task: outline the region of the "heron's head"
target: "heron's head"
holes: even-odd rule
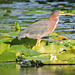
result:
[[[64,15],[75,15],[75,14],[67,13],[66,13],[62,11],[57,10],[55,11],[50,15],[54,17],[54,16],[57,17]]]

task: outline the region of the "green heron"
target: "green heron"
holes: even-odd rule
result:
[[[64,15],[75,15],[70,13],[65,13],[61,11],[57,10],[55,11],[50,15],[48,19],[43,19],[34,23],[26,29],[22,31],[18,34],[18,38],[20,39],[26,37],[30,38],[37,39],[36,47],[40,45],[41,38],[46,36],[54,31],[57,25],[59,20],[59,16]]]

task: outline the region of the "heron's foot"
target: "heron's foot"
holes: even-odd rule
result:
[[[59,60],[56,58],[58,57],[51,54],[50,56],[51,56],[50,60]]]
[[[40,47],[40,43],[41,42],[37,43],[36,44],[35,48],[36,48]]]

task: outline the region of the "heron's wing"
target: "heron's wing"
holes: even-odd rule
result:
[[[26,29],[20,32],[18,36],[22,36],[33,35],[31,36],[35,35],[37,36],[38,35],[43,34],[47,31],[48,27],[48,20],[47,19],[43,19],[34,23]]]
[[[43,33],[47,30],[48,24],[48,20],[44,19],[42,20],[41,20],[32,24],[27,30],[30,30],[28,31],[29,33],[30,34],[39,34]]]

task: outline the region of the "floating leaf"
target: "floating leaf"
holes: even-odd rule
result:
[[[75,50],[69,50],[71,51],[67,51],[63,53],[61,53],[61,54],[57,56],[58,60],[63,60],[74,59],[75,57]]]
[[[28,56],[36,56],[42,54],[33,50],[30,50],[25,47],[22,45],[14,45],[10,47],[12,48],[9,49],[9,51],[17,53],[19,52],[24,54]]]
[[[4,42],[4,40],[2,39],[0,39],[0,43]]]
[[[52,33],[48,36],[54,37],[58,36],[58,34],[53,32],[54,33]]]
[[[69,39],[65,40],[64,40],[59,43],[62,44],[66,46],[75,46],[75,40]]]
[[[64,46],[64,45],[53,43],[49,44],[51,45],[43,46],[39,47],[36,51],[40,52],[41,53],[47,53],[54,54],[58,55],[59,53],[65,49],[65,51],[67,47]]]
[[[9,34],[12,36],[17,36],[19,32],[13,32]]]
[[[70,58],[70,59],[67,60],[67,61],[72,63],[75,62],[75,60]]]
[[[13,38],[2,38],[1,40],[0,38],[0,43],[7,42],[11,42]]]
[[[5,34],[1,35],[1,37],[8,37],[12,36],[8,34]]]
[[[10,52],[5,52],[1,54],[0,57],[0,61],[16,61],[16,55],[14,53]]]
[[[43,11],[35,11],[32,13],[47,13],[49,12]]]
[[[69,38],[63,36],[59,36],[53,39],[60,40],[65,40]]]
[[[9,48],[10,48],[10,44],[0,43],[0,54],[5,51]]]

